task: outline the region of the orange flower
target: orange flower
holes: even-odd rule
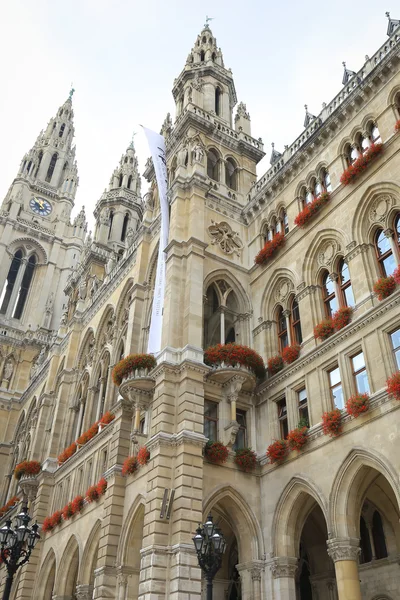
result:
[[[395,372],[392,376],[388,378],[387,382],[387,391],[389,395],[393,396],[396,400],[400,400],[400,371]]]

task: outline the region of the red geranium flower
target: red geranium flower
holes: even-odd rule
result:
[[[333,323],[332,318],[327,318],[314,327],[314,338],[316,339],[325,340],[329,337],[334,333],[334,327]]]
[[[396,400],[400,400],[400,371],[395,372],[392,376],[388,378],[387,382],[387,391],[389,395],[393,396]]]
[[[290,449],[300,451],[303,446],[307,443],[308,439],[308,427],[304,426],[305,427],[298,427],[294,429],[289,432],[287,438]]]
[[[6,513],[19,502],[20,498],[16,496],[13,496],[13,497],[9,499],[5,505],[0,508],[0,518]]]
[[[268,370],[271,375],[273,375],[277,373],[281,370],[283,369],[284,365],[282,356],[278,355],[275,356],[268,359]]]
[[[341,415],[341,411],[337,408],[329,412],[325,412],[322,416],[323,431],[325,435],[328,435],[332,437],[336,437],[340,434],[342,430]]]
[[[146,465],[150,458],[150,453],[146,447],[147,446],[144,446],[139,448],[139,450],[137,454],[137,460],[140,465]]]
[[[240,468],[246,472],[252,471],[255,467],[257,463],[257,457],[255,452],[249,448],[244,448],[236,450],[234,461]]]
[[[70,446],[65,449],[58,457],[58,464],[60,465],[64,463],[67,460],[75,453],[77,449],[77,445],[74,441]]]
[[[379,143],[377,144],[372,144],[364,154],[360,155],[358,159],[344,171],[340,179],[340,180],[343,185],[347,185],[355,181],[355,180],[368,166],[373,159],[381,153],[383,149],[383,143]]]
[[[285,363],[290,364],[294,362],[298,357],[300,353],[300,346],[296,344],[288,346],[286,346],[282,351],[282,357]]]
[[[268,446],[266,454],[271,464],[282,461],[287,455],[289,449],[287,441],[282,439],[283,440],[277,440]]]
[[[62,523],[62,511],[55,511],[51,517],[50,517],[53,528]]]
[[[217,464],[221,464],[225,463],[227,459],[229,454],[229,450],[225,445],[220,442],[212,442],[208,441],[205,447],[205,456],[208,461]]]
[[[74,511],[73,509],[72,502],[68,502],[65,506],[62,511],[62,515],[64,520],[67,520],[74,515]]]
[[[333,326],[335,330],[341,330],[350,323],[353,312],[353,307],[342,307],[337,311],[333,314],[332,319]]]
[[[18,481],[22,476],[31,475],[37,475],[41,470],[41,464],[37,461],[23,461],[16,466],[14,472],[14,476]]]
[[[253,372],[259,379],[265,375],[265,368],[263,360],[259,354],[249,347],[233,343],[229,343],[227,344],[220,344],[207,348],[204,353],[204,363],[211,366],[223,363],[227,365],[235,367],[238,364],[246,367]]]
[[[330,199],[330,194],[327,192],[323,192],[311,202],[305,205],[303,209],[296,217],[294,221],[295,225],[300,227],[304,227],[309,221]]]
[[[395,132],[398,132],[400,129],[400,119],[396,121],[395,126]]]
[[[107,480],[104,477],[100,479],[96,486],[97,492],[99,497],[105,494],[108,484]]]
[[[156,360],[152,354],[130,354],[115,365],[112,372],[113,383],[118,386],[122,383],[123,379],[132,374],[136,369],[152,369],[157,365]]]
[[[83,496],[79,495],[74,498],[75,499],[71,502],[72,506],[73,514],[75,514],[81,511],[84,505],[84,500]]]
[[[99,494],[97,489],[97,485],[91,485],[86,492],[86,496],[89,502],[97,501],[99,497]]]
[[[400,264],[395,270],[392,275],[394,279],[396,284],[399,285],[400,285]]]
[[[265,264],[272,257],[279,247],[283,246],[285,242],[285,238],[283,233],[279,233],[274,236],[272,240],[268,240],[260,252],[256,256],[254,260],[255,264]]]
[[[131,456],[126,459],[123,464],[122,473],[123,476],[128,476],[126,475],[132,474],[136,472],[138,468],[138,464],[137,459],[135,456]]]
[[[43,522],[42,529],[42,531],[46,533],[47,532],[51,531],[53,529],[52,518],[50,517],[46,517]]]
[[[373,290],[376,294],[379,300],[381,301],[393,293],[396,287],[396,283],[393,275],[388,277],[382,277],[376,281],[373,287]]]
[[[369,406],[369,394],[355,394],[348,399],[346,405],[346,409],[348,414],[356,418],[368,410]]]

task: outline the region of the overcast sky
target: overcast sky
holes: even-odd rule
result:
[[[73,97],[78,167],[80,180],[74,213],[84,204],[87,213],[91,213],[134,131],[138,131],[135,142],[142,173],[149,152],[138,123],[158,131],[168,111],[175,116],[175,108],[171,92],[173,81],[179,74],[208,14],[212,17],[211,28],[223,52],[225,65],[233,71],[238,98],[246,103],[252,119],[252,135],[263,139],[267,156],[259,166],[258,177],[267,170],[272,141],[278,150],[291,143],[303,130],[304,103],[314,115],[340,91],[343,72],[342,61],[346,61],[349,70],[360,70],[366,55],[372,55],[386,39],[387,20],[384,11],[390,11],[393,18],[400,18],[400,6],[393,0],[337,0],[330,2],[311,0],[222,0],[211,2],[191,2],[180,0],[39,0],[3,0],[0,12],[0,67],[1,71],[0,116],[0,196],[2,200],[16,174],[23,154],[32,146],[37,136],[67,97],[72,81],[76,91]]]

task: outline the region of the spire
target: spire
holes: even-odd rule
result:
[[[394,31],[400,24],[400,20],[392,19],[389,12],[385,12],[387,19],[388,17],[388,22],[387,35],[390,36],[391,36]]]
[[[347,62],[342,62],[342,64],[344,68],[344,72],[342,82],[343,85],[346,85],[350,79],[356,75],[356,73],[355,72],[348,69],[347,70],[346,63]]]
[[[271,147],[272,145],[272,151],[270,159],[270,162],[271,166],[277,162],[282,156],[282,153],[281,153],[276,150],[275,149],[275,145],[272,141]]]
[[[131,141],[121,158],[118,165],[114,170],[109,183],[109,190],[119,188],[125,188],[135,193],[140,197],[141,180],[138,171],[138,158],[137,160],[134,144],[134,137],[137,133],[133,133]]]
[[[304,105],[305,111],[304,127],[306,128],[309,124],[311,121],[315,120],[316,117],[309,112],[308,109],[308,105]]]
[[[75,149],[72,145],[74,134],[72,99],[74,89],[72,88],[66,101],[59,108],[55,116],[51,118],[45,130],[41,131],[35,142],[34,146],[26,153],[22,160],[18,176],[27,179],[31,183],[40,183],[55,192],[72,200],[74,199],[79,179],[75,154]]]
[[[213,19],[206,16],[206,22],[191,51],[187,60],[187,64],[197,65],[201,63],[206,63],[210,60],[216,64],[224,68],[223,58],[221,49],[217,45],[217,41],[212,32],[207,22]]]

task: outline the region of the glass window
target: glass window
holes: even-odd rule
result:
[[[370,140],[366,137],[364,138],[362,138],[361,145],[362,153],[364,154],[368,149],[370,145]]]
[[[246,411],[238,409],[236,412],[236,420],[239,425],[239,430],[236,437],[235,443],[232,448],[235,450],[247,447],[247,436],[246,415]]]
[[[311,203],[314,199],[314,197],[313,193],[309,190],[307,190],[305,198],[305,204],[307,204]]]
[[[374,144],[377,143],[381,143],[382,141],[380,133],[378,128],[375,124],[372,126],[371,135],[371,139]]]
[[[289,234],[289,226],[288,217],[286,213],[287,212],[283,212],[282,219],[283,227],[285,236],[288,232]],[[399,232],[400,230],[400,223],[399,225]],[[400,236],[400,233],[399,234]]]
[[[360,560],[360,564],[369,563],[372,559],[372,554],[371,543],[368,528],[362,515],[360,518],[360,543],[361,551]]]
[[[328,272],[323,276],[323,294],[325,307],[325,311],[328,317],[338,310],[338,304],[336,296],[335,284],[331,279]]]
[[[325,172],[324,179],[325,190],[328,192],[330,192],[332,191],[332,187],[329,173],[327,172]]]
[[[211,401],[205,400],[204,405],[204,436],[211,441],[218,441],[218,404]]]
[[[339,264],[340,282],[343,304],[346,306],[353,307],[355,304],[350,277],[349,269],[347,264],[343,259]]]
[[[298,303],[294,297],[292,302],[291,313],[291,317],[293,337],[294,342],[298,344],[302,344],[302,333],[301,328],[300,315]]]
[[[314,188],[314,193],[315,197],[318,197],[322,192],[322,186],[320,182],[318,181],[316,181]]]
[[[282,439],[286,439],[289,431],[288,426],[287,410],[286,399],[284,398],[277,403],[278,411],[278,417],[280,429],[280,435]]]
[[[400,329],[395,330],[391,335],[391,340],[397,367],[400,371]]]
[[[336,408],[343,409],[344,407],[344,403],[343,392],[340,373],[339,367],[338,366],[328,372],[329,377],[331,397],[334,403]]]
[[[308,404],[307,393],[305,387],[297,392],[298,404],[299,417],[299,421],[303,424],[303,423],[309,426],[309,421]]]
[[[360,393],[365,393],[369,394],[370,390],[363,352],[362,352],[351,358],[352,362],[353,375],[355,380],[357,392]]]
[[[357,148],[356,147],[352,147],[350,153],[350,163],[352,164],[357,160],[359,156],[359,152]]]
[[[386,558],[388,555],[385,538],[382,520],[380,513],[376,510],[373,515],[372,526],[372,535],[374,544],[376,559]]]
[[[287,323],[285,314],[281,306],[278,310],[278,333],[279,345],[280,351],[288,345],[288,340]]]
[[[382,274],[386,277],[392,275],[397,266],[396,261],[393,255],[392,249],[389,238],[385,235],[383,230],[378,230],[375,235],[375,247],[378,261]]]
[[[15,254],[12,261],[2,293],[0,298],[1,304],[0,313],[5,314],[9,305],[11,297],[13,291],[17,276],[19,270],[22,263],[22,259],[23,255],[21,250],[18,250]]]

